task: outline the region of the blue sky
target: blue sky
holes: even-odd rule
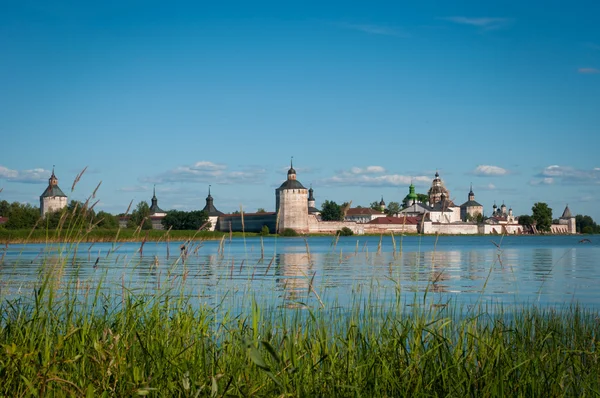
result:
[[[150,200],[154,183],[162,209],[202,209],[210,183],[217,208],[223,211],[275,209],[274,189],[284,180],[291,155],[301,183],[313,186],[318,205],[326,199],[366,206],[374,200],[401,201],[412,179],[420,192],[426,192],[437,169],[456,203],[466,202],[470,183],[488,215],[494,202],[512,207],[516,214],[529,213],[534,201],[547,202],[558,217],[567,203],[575,214],[588,214],[600,222],[600,159],[600,22],[600,2],[519,1],[485,2],[379,2],[155,2],[151,1],[53,2],[5,1],[0,14],[0,199],[37,204],[54,164],[61,188],[73,199],[85,199],[101,181],[98,209],[120,214],[131,201]],[[87,165],[87,169],[72,193],[72,180]]]

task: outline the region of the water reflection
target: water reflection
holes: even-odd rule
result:
[[[310,305],[333,303],[348,307],[360,294],[376,300],[387,300],[399,291],[410,300],[423,292],[468,303],[480,300],[493,300],[497,302],[562,303],[576,300],[588,305],[600,306],[595,286],[600,282],[596,264],[600,253],[600,244],[577,245],[577,237],[507,237],[498,246],[485,237],[441,237],[436,240],[423,237],[403,237],[402,250],[398,250],[400,242],[385,238],[373,237],[354,237],[333,242],[330,238],[308,238],[308,244],[302,239],[264,239],[264,246],[259,239],[196,242],[146,243],[142,251],[139,243],[81,245],[77,248],[58,245],[11,245],[3,247],[0,253],[0,298],[17,297],[30,294],[47,273],[55,289],[76,285],[101,290],[103,294],[119,293],[125,290],[139,294],[170,290],[196,298],[202,304],[238,307],[252,298],[288,306],[301,302]],[[179,250],[181,243],[186,245],[184,252]]]

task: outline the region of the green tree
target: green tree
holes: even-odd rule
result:
[[[263,208],[258,208],[256,212],[257,213],[266,213],[266,210]]]
[[[30,229],[37,223],[40,216],[40,211],[38,207],[35,207],[29,204],[23,204],[16,202],[10,203],[10,208],[8,211],[8,221],[3,225],[7,229]]]
[[[152,224],[150,218],[150,209],[148,203],[145,201],[140,201],[136,207],[136,208],[131,214],[127,223],[127,228],[138,228],[141,224],[143,230],[148,230],[152,229]]]
[[[321,214],[321,219],[324,221],[343,221],[344,217],[342,207],[333,201],[325,200],[322,205]]]
[[[267,225],[263,225],[261,229],[260,235],[263,236],[268,236],[270,233],[269,227]]]
[[[1,201],[0,202],[0,216],[5,217],[9,217],[10,205],[10,204],[8,201],[4,200]]]
[[[393,202],[389,202],[385,211],[386,214],[390,216],[392,216],[400,212],[401,210],[401,205],[397,202],[391,201]]]
[[[98,223],[98,228],[111,229],[118,229],[119,225],[119,221],[118,217],[111,214],[103,211],[99,211],[96,216],[94,221]]]
[[[585,215],[577,215],[575,218],[576,224],[576,228],[577,232],[584,232],[584,228],[587,231],[592,231],[596,233],[600,232],[600,228],[592,218],[591,216]]]
[[[534,225],[534,221],[532,217],[529,215],[522,215],[518,217],[518,223],[523,226],[529,228],[530,228]]]
[[[378,201],[374,201],[369,204],[369,208],[375,210],[380,211],[381,208]]]
[[[429,200],[429,196],[425,194],[419,193],[417,193],[417,201],[423,203],[427,203]]]
[[[162,224],[165,229],[182,230],[197,230],[201,228],[206,229],[210,227],[210,222],[208,222],[208,216],[206,212],[197,210],[188,212],[175,210],[170,210],[162,220]]]
[[[347,227],[343,227],[342,229],[337,231],[336,233],[341,236],[351,236],[355,233],[351,229]]]
[[[552,222],[552,209],[548,207],[547,203],[541,202],[536,202],[532,208],[532,219],[535,221],[538,231],[546,232],[550,231]]]

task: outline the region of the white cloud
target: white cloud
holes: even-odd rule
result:
[[[0,179],[4,179],[8,181],[16,182],[29,183],[40,183],[47,182],[47,179],[51,176],[51,171],[42,168],[38,168],[27,170],[14,170],[0,165]]]
[[[480,176],[503,176],[509,174],[509,171],[503,168],[498,166],[488,165],[479,165],[473,170],[472,174]]]
[[[380,174],[385,172],[386,171],[384,167],[380,166],[367,166],[366,168],[352,167],[349,171],[353,174]]]
[[[135,186],[128,186],[116,189],[118,190],[116,191],[123,192],[147,192],[149,188],[147,187],[149,186],[141,185],[137,185]]]
[[[387,171],[382,166],[369,166],[365,168],[353,167],[347,171],[342,171],[331,177],[319,181],[319,185],[330,186],[390,186],[388,187],[405,186],[413,183],[416,185],[426,185],[431,182],[431,178],[426,176],[412,176],[396,174],[383,174]]]
[[[554,178],[550,177],[543,177],[545,178],[536,179],[532,179],[529,183],[529,184],[534,186],[539,185],[553,185],[555,181]]]
[[[481,28],[485,30],[489,30],[498,29],[510,25],[514,20],[510,18],[503,18],[483,17],[475,18],[460,16],[455,16],[451,17],[445,17],[441,19],[458,24],[467,25]]]
[[[140,179],[142,182],[157,183],[175,183],[180,182],[203,183],[228,184],[254,184],[263,182],[266,171],[265,169],[257,168],[240,171],[228,171],[227,165],[218,164],[208,161],[199,161],[190,166],[185,165],[172,169],[153,177],[147,177]]]
[[[578,73],[583,74],[600,74],[600,69],[596,68],[586,67],[582,68],[580,68],[578,69]]]
[[[589,170],[578,169],[568,166],[552,165],[543,169],[542,172],[536,176],[540,178],[546,178],[548,177],[553,179],[553,183],[557,182],[571,184],[600,184],[600,168],[596,167]]]

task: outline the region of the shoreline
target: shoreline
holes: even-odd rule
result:
[[[275,234],[263,235],[253,232],[231,232],[183,230],[179,231],[147,230],[139,232],[130,229],[106,230],[97,229],[84,234],[80,231],[71,231],[21,230],[12,230],[0,229],[0,244],[34,244],[68,242],[74,243],[139,242],[186,241],[219,240],[225,238],[252,238],[261,236],[265,238],[291,238],[286,236]],[[395,233],[353,235],[349,237],[373,237],[392,236],[396,238],[417,236],[428,237],[442,237],[459,236],[463,237],[484,236],[502,236],[537,237],[560,236],[596,236],[592,234],[532,234],[510,235],[462,234],[429,234],[407,233],[393,234]],[[294,238],[329,237],[335,238],[335,234],[299,234]]]

